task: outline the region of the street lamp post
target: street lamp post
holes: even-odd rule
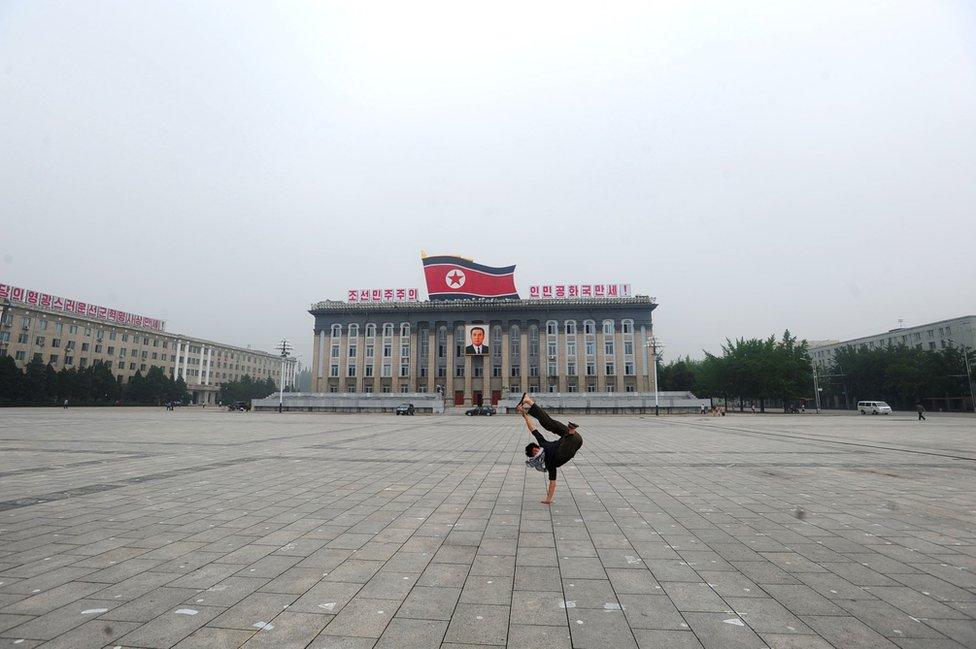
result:
[[[813,368],[813,378],[815,394],[816,413],[821,415],[821,409],[820,390],[819,386],[817,368],[816,363],[814,363]]]
[[[659,350],[664,348],[656,337],[653,336],[645,341],[645,348],[650,348],[652,356],[654,386],[655,408],[655,416],[659,416],[659,397],[658,374],[658,360]]]
[[[282,339],[278,346],[281,358],[280,380],[279,393],[279,405],[278,412],[283,413],[283,393],[285,385],[285,364],[291,349],[291,344],[286,339]]]
[[[969,390],[971,399],[971,404],[976,412],[976,390],[974,390],[974,386],[972,378],[971,368],[968,356],[968,346],[960,344],[950,338],[947,340],[952,344],[959,345],[963,353]]]

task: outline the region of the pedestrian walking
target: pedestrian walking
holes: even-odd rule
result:
[[[65,399],[63,403],[63,409],[67,410],[68,408],[68,399]]]
[[[921,421],[927,420],[924,415],[925,411],[924,405],[920,402],[916,405],[916,410],[918,414],[918,420]]]

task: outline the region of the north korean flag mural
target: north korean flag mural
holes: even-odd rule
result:
[[[520,299],[514,283],[515,265],[499,268],[482,265],[457,256],[432,256],[422,258],[429,300],[444,300],[482,298],[503,299]]]

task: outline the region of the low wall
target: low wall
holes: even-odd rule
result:
[[[440,413],[444,410],[442,397],[436,394],[424,393],[285,393],[283,399],[283,411],[295,412],[393,412],[400,404],[409,403],[413,405],[417,413]],[[252,400],[252,411],[277,411],[279,404],[278,394],[267,398]]]
[[[577,393],[535,393],[530,395],[549,412],[564,413],[653,413],[655,409],[655,393],[622,392],[600,393]],[[661,392],[656,396],[660,412],[664,414],[699,413],[703,405],[708,409],[711,405],[710,399],[701,399],[689,392]],[[518,394],[503,398],[498,405],[499,409],[514,410],[522,394]]]

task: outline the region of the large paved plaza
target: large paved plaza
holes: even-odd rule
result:
[[[0,647],[121,648],[381,648],[506,646],[532,648],[926,648],[976,647],[976,418],[931,415],[926,423],[910,417],[796,416],[661,417],[579,416],[585,446],[561,474],[554,506],[543,506],[545,474],[526,470],[522,448],[529,438],[518,417],[243,414],[209,410],[0,410]]]

